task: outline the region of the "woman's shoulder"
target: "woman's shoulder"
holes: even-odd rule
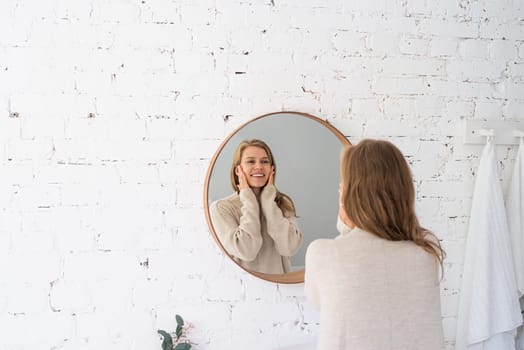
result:
[[[306,251],[306,256],[321,255],[325,253],[329,253],[329,251],[333,249],[335,243],[334,239],[316,239],[310,243]]]
[[[320,268],[326,265],[325,262],[326,257],[330,255],[330,246],[332,240],[328,239],[318,239],[311,242],[308,247],[306,251],[305,258],[305,263],[306,271],[312,271]]]

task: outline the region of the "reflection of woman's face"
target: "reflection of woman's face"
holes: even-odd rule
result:
[[[262,148],[254,146],[248,146],[243,151],[240,164],[250,187],[255,188],[260,188],[266,185],[272,170],[270,160],[266,151]]]

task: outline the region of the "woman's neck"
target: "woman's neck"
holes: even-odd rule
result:
[[[260,198],[261,190],[261,188],[259,187],[255,187],[257,188],[251,188],[253,192],[257,198]]]

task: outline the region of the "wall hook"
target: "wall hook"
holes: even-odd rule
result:
[[[486,136],[486,143],[491,143],[495,134],[495,133],[494,129],[480,129],[477,131],[478,135],[485,136]]]

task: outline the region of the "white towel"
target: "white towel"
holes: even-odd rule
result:
[[[507,213],[511,242],[518,292],[520,297],[524,296],[524,138],[521,138],[519,147],[516,158],[511,182],[508,193],[507,204]],[[520,350],[524,350],[524,338],[522,325],[518,332],[516,349]],[[521,311],[524,299],[521,298]]]
[[[518,329],[516,341],[516,350],[524,350],[524,337],[523,330],[524,332],[523,326],[520,326]],[[524,298],[521,298],[520,301],[521,310],[523,310],[524,308]]]
[[[517,284],[520,296],[524,295],[524,140],[521,138],[513,171],[512,179],[509,189],[507,201],[507,214],[515,269]]]
[[[493,144],[490,140],[485,147],[482,154],[475,184],[465,254],[464,267],[460,297],[455,350],[514,350],[516,329],[522,322],[516,287],[515,275],[513,265],[508,228],[501,186],[497,172],[497,163]]]

